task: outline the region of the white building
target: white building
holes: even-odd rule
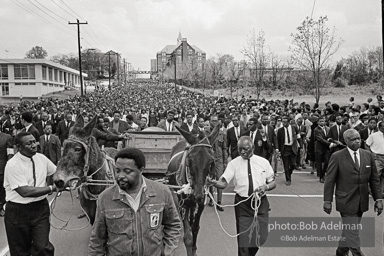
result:
[[[0,85],[2,94],[0,95],[2,99],[19,97],[28,98],[37,98],[49,93],[65,90],[65,87],[80,87],[80,72],[60,64],[43,59],[0,59]],[[87,76],[87,74],[83,73],[83,78]]]

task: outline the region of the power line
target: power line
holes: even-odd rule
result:
[[[36,2],[37,3],[45,9],[53,14],[59,18],[60,18],[65,21],[69,21],[68,20],[59,15],[52,11],[48,8],[43,5],[39,2],[37,1],[39,0],[35,0]]]
[[[53,0],[50,2],[52,2],[61,9],[65,12],[71,16],[76,19],[77,17],[72,14],[66,10],[61,6]]]
[[[312,18],[315,6],[316,0],[314,0],[314,1],[311,14],[311,20]]]
[[[38,9],[49,16],[51,18],[58,22],[58,23],[62,25],[68,29],[68,27],[67,27],[62,23],[54,17],[52,16],[48,13],[36,5],[30,0],[27,1],[29,2]],[[72,30],[71,28],[70,30]]]
[[[86,20],[83,18],[78,14],[69,6],[62,0],[60,0],[66,7],[72,11],[75,15],[83,20]]]
[[[27,13],[32,14],[37,17],[39,18],[49,25],[53,25],[61,30],[61,31],[66,33],[72,35],[69,31],[65,30],[64,30],[60,27],[44,18],[36,12],[35,11],[28,8],[28,7],[21,3],[16,0],[14,1],[10,1],[13,3],[26,11]]]

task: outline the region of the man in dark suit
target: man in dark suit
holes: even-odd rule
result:
[[[56,108],[54,108],[53,107],[51,116],[50,120],[52,123],[52,133],[56,134],[56,132],[59,122],[63,120],[64,119],[64,115],[63,115],[59,113],[58,112]]]
[[[239,156],[238,147],[237,149],[238,140],[243,132],[244,132],[244,130],[239,124],[239,120],[237,116],[235,114],[232,118],[233,127],[227,130],[227,144],[229,152],[230,156],[231,154],[231,159],[234,159]]]
[[[192,122],[193,120],[193,116],[192,112],[188,112],[186,115],[186,118],[187,122],[183,122],[180,127],[182,129],[189,132],[194,135],[197,135],[198,133],[198,126],[197,124]]]
[[[121,115],[120,111],[114,111],[113,116],[114,119],[109,123],[109,127],[114,129],[115,130],[120,134],[122,134],[126,132],[129,128],[129,126],[127,122],[123,120],[121,120]]]
[[[344,148],[345,148],[345,143],[344,139],[343,134],[348,128],[344,125],[342,123],[343,118],[338,112],[335,116],[336,123],[334,126],[330,127],[329,131],[327,135],[327,140],[336,144],[336,146],[331,148],[330,150],[330,154],[332,154]]]
[[[375,204],[374,208],[379,216],[383,209],[382,197],[380,189],[380,183],[373,155],[368,151],[359,148],[361,143],[359,133],[354,129],[350,129],[344,132],[344,139],[348,147],[335,153],[331,157],[328,168],[324,188],[324,203],[323,207],[325,212],[330,214],[332,210],[332,205],[334,190],[336,185],[335,197],[336,203],[336,210],[339,211],[342,218],[343,224],[359,224],[363,213],[369,209],[369,193],[368,185],[369,185]],[[340,241],[339,246],[336,252],[336,256],[345,256],[351,251],[354,256],[364,255],[360,249],[359,240],[359,232],[357,228],[356,230],[342,230],[342,237],[346,237],[346,241]]]
[[[377,124],[377,120],[375,117],[371,117],[368,122],[368,126],[362,130],[359,131],[359,132],[361,139],[361,148],[363,149],[367,149],[366,147],[366,143],[365,143],[368,138],[371,134],[376,132],[378,131]]]
[[[331,143],[327,138],[327,136],[329,132],[329,127],[325,126],[325,118],[324,116],[320,116],[318,120],[318,126],[314,129],[315,145],[315,161],[317,173],[317,175],[319,178],[321,183],[324,183],[324,179],[325,173],[327,169],[328,164],[330,155],[330,148],[336,146],[336,143]]]
[[[65,120],[59,122],[58,126],[57,127],[56,135],[60,138],[61,145],[63,145],[64,140],[68,139],[70,127],[71,128],[74,124],[74,122],[72,120],[72,115],[69,111],[65,116]]]
[[[41,120],[37,122],[36,123],[35,125],[37,129],[39,132],[40,136],[44,135],[45,134],[44,130],[46,125],[49,124],[51,124],[51,121],[48,120],[49,118],[48,114],[46,112],[42,112],[41,116]]]
[[[267,143],[268,141],[269,148],[266,152],[265,158],[269,160],[270,164],[272,160],[272,155],[274,151],[275,148],[277,148],[277,138],[273,128],[271,125],[269,125],[270,120],[268,115],[264,114],[262,117],[262,128],[267,138]]]
[[[296,160],[298,152],[298,144],[297,140],[299,133],[297,126],[291,126],[290,121],[288,116],[284,116],[282,119],[283,127],[280,127],[277,132],[277,144],[278,146],[276,150],[279,155],[281,156],[283,163],[286,181],[287,186],[291,185],[291,177],[292,173],[295,168],[296,164]]]
[[[255,146],[254,149],[254,154],[262,157],[266,158],[267,154],[268,151],[270,146],[269,145],[267,139],[265,135],[264,130],[261,129],[261,125],[258,122],[257,118],[250,118],[248,121],[247,126],[248,130],[244,132],[241,136],[247,136],[251,137],[253,141]]]
[[[21,122],[24,127],[23,131],[24,131],[28,132],[32,134],[36,141],[37,146],[39,146],[39,139],[40,135],[39,132],[33,124],[32,125],[33,116],[31,112],[23,112],[21,116]]]
[[[176,126],[177,126],[179,127],[179,123],[175,121],[174,122],[175,112],[174,110],[169,110],[167,113],[167,117],[165,120],[161,120],[157,126],[158,127],[162,128],[165,131],[173,132],[171,131],[177,131],[175,127]]]
[[[305,161],[307,152],[307,140],[308,126],[304,125],[303,123],[303,119],[302,117],[298,117],[296,121],[296,125],[298,129],[300,137],[298,139],[299,148],[298,149],[298,153],[297,157],[296,162],[298,166],[304,169],[306,169],[305,165]]]
[[[5,197],[5,190],[3,186],[4,180],[4,171],[7,161],[14,155],[13,140],[12,136],[8,134],[4,133],[0,131],[0,217],[3,217],[5,213],[3,206],[4,206],[6,202]]]
[[[39,141],[40,143],[40,153],[44,154],[47,158],[51,160],[56,166],[61,157],[61,144],[60,140],[57,136],[52,134],[52,126],[49,122],[45,125],[44,132],[45,134],[41,136]]]
[[[0,117],[0,132],[2,132],[8,134],[12,136],[13,134],[13,127],[12,123],[10,119],[10,112],[7,110],[5,110],[3,115],[1,116]]]

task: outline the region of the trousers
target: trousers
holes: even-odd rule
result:
[[[245,232],[243,233],[237,237],[238,247],[238,256],[255,256],[259,249],[259,246],[263,245],[266,241],[268,236],[269,203],[267,197],[263,196],[261,199],[261,203],[257,215],[257,219],[259,223],[257,228],[253,231],[251,240],[249,237],[250,231],[244,232],[250,227],[254,219],[255,210],[251,208],[255,206],[255,201],[251,202],[250,199],[235,206],[235,211],[236,225],[237,233]],[[241,201],[247,199],[236,194],[235,197],[235,205]]]
[[[49,238],[50,226],[49,217],[50,213],[49,206],[47,199],[43,199],[43,200],[27,204],[21,204],[7,201],[6,206],[4,219],[6,231],[11,256],[50,256],[54,255],[54,246],[50,243]]]

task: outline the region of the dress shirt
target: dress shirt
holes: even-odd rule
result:
[[[380,131],[373,133],[367,138],[366,143],[370,148],[371,151],[376,154],[384,154],[384,134]]]
[[[233,179],[235,187],[234,191],[242,197],[248,197],[248,189],[249,185],[248,176],[248,160],[243,158],[239,156],[228,163],[228,165],[222,176],[229,184]],[[250,159],[251,170],[252,174],[253,188],[255,189],[261,186],[271,182],[274,180],[274,172],[268,160],[257,155],[253,155]]]
[[[34,186],[33,169],[32,162],[30,158],[23,155],[18,152],[8,161],[6,166],[4,176],[4,186],[6,193],[6,201],[11,201],[16,203],[25,204],[32,202],[39,201],[47,197],[47,195],[42,196],[38,197],[23,197],[18,194],[15,190],[16,188],[26,186]],[[36,153],[33,157],[36,173],[36,187],[46,187],[46,180],[47,176],[53,175],[56,171],[56,167],[44,154]]]
[[[357,157],[359,164],[360,165],[361,165],[360,154],[359,149],[356,151],[351,150],[348,146],[347,148],[349,153],[353,161],[355,162],[354,160],[355,154],[354,156],[355,151],[357,153]]]
[[[25,131],[28,132],[28,129],[33,125],[31,124],[25,127]]]
[[[287,127],[285,127],[283,126],[284,131],[285,135],[285,141],[284,145],[286,145],[291,146],[293,143],[293,138],[292,133],[293,135],[292,126],[290,125]],[[289,144],[288,142],[287,131],[288,129],[289,139]]]

